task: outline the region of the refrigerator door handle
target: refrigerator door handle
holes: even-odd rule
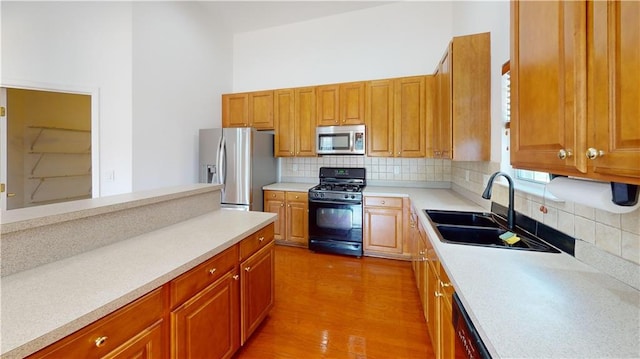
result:
[[[226,186],[227,172],[227,155],[226,140],[223,136],[221,141],[220,160],[221,164],[220,171],[220,183],[224,186]]]
[[[223,169],[222,164],[222,155],[223,137],[221,136],[218,143],[217,150],[216,166],[218,170],[216,173],[216,181],[218,184],[222,184],[222,173]]]

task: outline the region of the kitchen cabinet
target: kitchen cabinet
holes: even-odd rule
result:
[[[269,224],[241,241],[142,297],[53,344],[33,354],[28,358],[231,358],[240,346],[244,343],[270,311],[274,302],[274,225]]]
[[[279,244],[293,245],[294,246],[308,247],[308,192],[272,191],[264,191],[264,207],[266,212],[277,213],[278,217],[276,224],[275,237]]]
[[[637,105],[640,100],[640,91],[636,83],[640,73],[637,46],[640,36],[637,24],[640,19],[640,5],[636,2],[596,1],[558,1],[538,2],[516,1],[511,3],[511,49],[511,162],[514,167],[589,178],[598,180],[640,184],[640,128]]]
[[[490,108],[491,104],[490,33],[482,33],[464,36],[454,37],[447,48],[434,74],[435,80],[435,90],[431,98],[436,104],[434,108],[434,119],[431,126],[433,130],[430,136],[433,140],[432,157],[466,161],[490,161]]]
[[[286,206],[285,191],[272,191],[264,190],[264,211],[267,212],[276,213],[278,216],[274,224],[274,237],[276,241],[285,240],[286,236]]]
[[[325,85],[316,87],[317,101],[317,126],[323,126],[354,125],[365,123],[365,82],[352,82],[348,83]]]
[[[239,278],[237,266],[239,256],[238,247],[233,246],[222,253],[210,259],[170,282],[171,294],[171,320],[172,358],[230,358],[240,346],[240,313]]]
[[[426,258],[427,248],[427,244],[426,234],[422,225],[419,221],[416,213],[412,206],[410,214],[410,241],[412,266],[421,303],[425,320],[427,319],[427,301],[428,297],[427,278],[428,263]]]
[[[274,227],[270,226],[240,242],[240,255],[241,309],[241,343],[244,344],[266,316],[274,305],[275,293],[275,255],[273,232]]]
[[[274,129],[274,92],[270,90],[268,91],[260,91],[247,93],[227,94],[222,95],[222,106],[223,110],[222,119],[222,127],[252,127],[261,130],[270,130]]]
[[[164,334],[167,326],[164,316],[164,299],[166,294],[165,289],[161,287],[149,293],[137,300],[53,344],[29,356],[30,359],[41,358],[124,358],[167,358],[168,342]]]
[[[315,87],[304,87],[306,88],[284,89],[274,91],[274,107],[275,147],[274,152],[276,157],[316,157],[315,137],[316,117],[316,100]]]
[[[400,78],[367,82],[365,89],[366,103],[365,119],[367,126],[367,155],[371,157],[425,157],[428,144],[427,137],[427,123],[431,120],[432,107],[431,95],[427,96],[427,90],[432,88],[433,76],[414,76]]]
[[[409,234],[405,235],[406,230],[408,234],[408,228],[405,227],[405,218],[408,216],[404,213],[408,208],[408,198],[392,197],[364,196],[363,213],[364,213],[363,224],[363,245],[364,255],[391,258],[408,258],[410,247],[403,243]]]

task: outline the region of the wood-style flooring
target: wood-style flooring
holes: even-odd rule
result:
[[[351,359],[392,358],[433,358],[434,354],[421,308],[410,262],[363,257],[359,259],[351,257],[326,254],[313,253],[306,249],[281,246],[276,246],[276,285],[275,304],[270,314],[234,358],[347,358]]]

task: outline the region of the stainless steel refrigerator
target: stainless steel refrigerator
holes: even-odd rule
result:
[[[248,128],[217,128],[215,129],[200,129],[199,134],[200,182],[205,183],[215,183],[223,185],[221,202],[223,208],[258,211],[263,211],[263,197],[262,186],[277,182],[277,161],[274,157],[274,137],[272,133],[258,131]]]

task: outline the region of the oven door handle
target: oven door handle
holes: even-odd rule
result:
[[[309,202],[312,203],[332,204],[341,205],[361,205],[362,203],[362,201],[356,202],[349,202],[335,201],[323,200],[313,199],[309,199]]]

